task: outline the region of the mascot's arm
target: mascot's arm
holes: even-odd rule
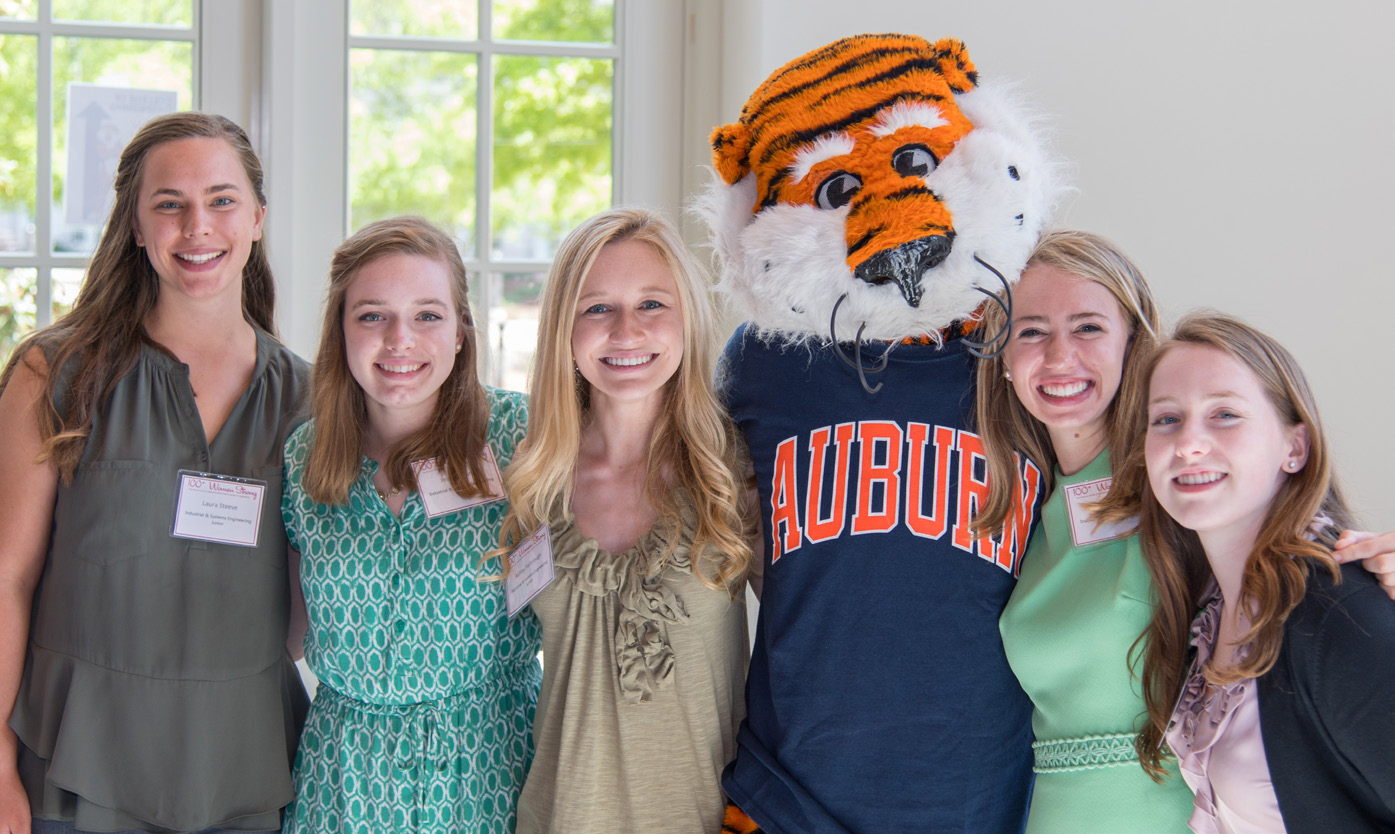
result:
[[[755,475],[753,463],[748,463],[745,481],[752,486],[745,490],[742,499],[744,510],[752,514],[755,520],[751,544],[751,559],[748,570],[747,581],[759,602],[762,591],[764,560],[764,545],[763,516],[760,511],[758,490],[754,487]]]
[[[1378,535],[1366,531],[1344,531],[1332,553],[1339,562],[1361,561],[1365,569],[1376,575],[1387,595],[1395,601],[1395,530]]]

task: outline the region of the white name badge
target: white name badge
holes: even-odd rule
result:
[[[444,471],[435,458],[412,463],[412,469],[426,513],[430,518],[457,512],[472,507],[501,500],[506,497],[499,469],[491,449],[487,445],[484,449],[483,461],[487,485],[487,495],[471,498],[463,498],[454,491]]]
[[[1112,523],[1097,524],[1085,505],[1102,500],[1108,492],[1113,478],[1104,478],[1065,486],[1072,535],[1075,546],[1079,547],[1122,537],[1131,534],[1137,529],[1138,521],[1135,517]]]
[[[254,548],[257,543],[267,482],[180,469],[177,474],[179,480],[171,536]]]
[[[556,578],[549,525],[543,524],[508,555],[510,568],[505,581],[506,598],[508,615],[511,619],[549,585]]]

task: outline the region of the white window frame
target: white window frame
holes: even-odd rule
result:
[[[256,62],[244,60],[244,56],[258,53],[260,0],[193,0],[189,27],[58,21],[51,20],[53,0],[38,0],[35,20],[0,20],[0,34],[34,36],[37,44],[36,112],[37,142],[34,252],[0,252],[0,269],[36,269],[36,325],[41,327],[52,322],[52,274],[55,269],[86,269],[91,256],[53,252],[52,230],[53,132],[53,38],[58,37],[83,37],[185,42],[192,43],[191,100],[193,108],[222,113],[245,127],[249,124],[251,92],[261,75],[248,75],[247,67],[256,68]],[[219,33],[217,38],[203,37],[209,31]],[[234,71],[219,71],[227,67],[235,67]]]
[[[332,251],[348,233],[348,55],[352,47],[400,48],[417,42],[410,38],[348,37],[346,0],[263,0],[263,80],[258,123],[270,126],[260,145],[267,171],[269,252],[277,279],[281,334],[291,348],[307,358],[315,353],[326,276]],[[481,150],[475,185],[478,234],[474,252],[463,253],[472,279],[483,290],[490,286],[485,274],[545,270],[548,262],[491,259],[488,225],[492,123],[492,54],[577,55],[614,58],[613,201],[662,209],[677,217],[682,204],[683,97],[686,0],[616,0],[615,44],[602,47],[534,44],[491,45],[484,40],[461,46],[419,38],[421,47],[472,52],[481,56],[477,82],[478,132]],[[490,0],[480,0],[480,30],[487,31]]]
[[[34,20],[0,20],[0,34],[35,37],[37,50],[36,107],[36,186],[34,252],[0,252],[0,269],[36,269],[36,325],[41,327],[51,322],[52,303],[52,274],[55,269],[85,269],[90,259],[89,255],[54,253],[52,240],[54,115],[53,110],[53,38],[58,37],[77,37],[186,42],[192,44],[191,99],[194,109],[204,108],[206,101],[226,106],[246,94],[217,73],[208,73],[205,58],[226,59],[230,47],[241,51],[244,45],[225,38],[219,48],[204,50],[203,26],[217,27],[216,31],[238,31],[240,15],[250,4],[245,0],[214,2],[195,0],[191,3],[191,24],[187,27],[131,24],[53,21],[53,0],[38,0]],[[204,78],[220,78],[211,91],[204,87]]]
[[[268,200],[267,243],[278,286],[278,325],[287,344],[303,356],[313,357],[317,345],[323,292],[330,256],[348,229],[347,122],[348,73],[347,0],[194,0],[190,28],[49,22],[52,0],[39,0],[36,21],[0,21],[0,32],[39,36],[36,122],[39,126],[35,252],[0,254],[0,268],[36,268],[39,325],[47,323],[51,302],[51,274],[55,268],[86,268],[88,256],[52,253],[50,218],[52,171],[52,36],[59,35],[185,40],[193,42],[193,108],[227,116],[246,129],[264,164]],[[691,192],[706,158],[702,140],[711,124],[694,124],[693,111],[683,105],[695,89],[708,92],[717,85],[710,61],[694,65],[694,39],[720,19],[720,0],[616,0],[613,190],[614,201],[662,209],[679,218],[685,193]],[[533,262],[492,262],[478,256],[471,259],[472,279],[484,269],[499,272],[540,266]],[[491,94],[485,84],[490,65],[481,61],[479,113],[492,120]],[[479,189],[489,189],[490,167],[481,164],[477,174],[477,204],[487,211]],[[488,241],[482,234],[476,251],[488,254]]]

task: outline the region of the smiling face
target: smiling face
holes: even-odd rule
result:
[[[176,296],[194,300],[229,297],[240,306],[242,273],[254,241],[261,240],[265,207],[260,204],[234,148],[222,138],[195,137],[166,142],[151,149],[144,161],[133,228],[136,244],[144,248],[160,282],[162,302]]]
[[[1089,444],[1097,454],[1106,440],[1107,412],[1119,388],[1130,339],[1130,323],[1117,299],[1104,285],[1053,266],[1036,264],[1028,266],[1013,293],[1013,330],[1003,355],[1004,365],[1011,374],[1014,391],[1027,410],[1047,427],[1059,454],[1067,444]]]
[[[683,318],[676,279],[662,257],[648,244],[634,239],[604,244],[582,285],[574,316],[571,348],[577,368],[591,386],[590,401],[593,409],[607,401],[658,401],[665,383],[676,373],[683,355]]]
[[[452,298],[450,270],[443,261],[416,255],[392,254],[369,262],[359,270],[348,287],[344,298],[343,325],[348,368],[366,395],[370,425],[393,428],[410,432],[428,423],[436,403],[439,389],[448,377],[465,334],[462,317]]]
[[[1307,454],[1307,427],[1286,425],[1257,377],[1237,359],[1212,346],[1184,344],[1170,348],[1157,364],[1149,386],[1146,458],[1150,486],[1159,503],[1179,524],[1198,533],[1210,557],[1227,550],[1248,556],[1273,501],[1285,479],[1302,468]]]

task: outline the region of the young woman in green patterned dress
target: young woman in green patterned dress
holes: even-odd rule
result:
[[[286,832],[513,832],[517,797],[532,754],[531,721],[540,680],[538,628],[531,612],[509,619],[501,584],[482,579],[480,556],[496,546],[504,508],[496,467],[507,466],[527,427],[523,395],[483,387],[477,378],[473,320],[468,308],[466,273],[453,240],[417,217],[371,223],[342,244],[334,255],[319,351],[314,368],[312,420],[286,443],[283,513],[289,540],[296,549],[308,623],[304,655],[321,682],[307,722],[295,771],[297,797],[287,811]],[[449,512],[443,501],[470,505]]]

